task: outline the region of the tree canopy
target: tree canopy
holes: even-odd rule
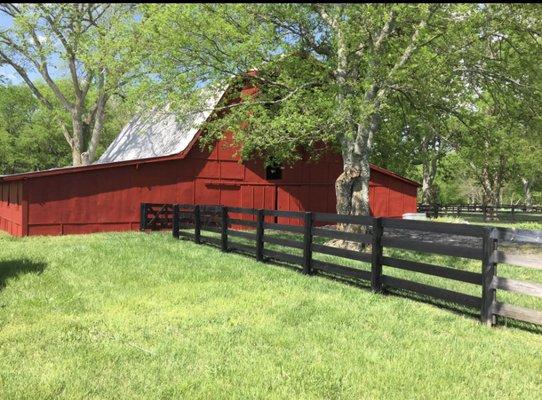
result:
[[[143,18],[148,45],[169,55],[151,59],[159,68],[157,87],[164,97],[185,98],[174,93],[180,89],[184,94],[193,92],[202,84],[217,85],[242,75],[260,89],[257,95],[248,97],[230,107],[226,116],[208,126],[210,143],[227,129],[232,130],[244,157],[263,156],[270,163],[289,163],[300,157],[299,149],[311,150],[319,142],[338,148],[343,157],[344,171],[337,181],[338,211],[342,213],[368,213],[369,160],[373,160],[404,173],[415,173],[415,164],[422,166],[423,196],[424,201],[438,201],[435,186],[440,161],[449,154],[458,154],[482,189],[484,201],[495,204],[505,181],[513,178],[504,171],[512,171],[519,163],[510,161],[519,153],[515,147],[522,135],[539,136],[535,121],[540,109],[540,9],[529,5],[426,4],[330,4],[176,5],[145,5]],[[246,72],[254,69],[259,72],[247,77]],[[173,90],[169,90],[172,82],[181,82]]]
[[[343,172],[336,181],[337,211],[347,214],[368,214],[369,161],[422,181],[421,202],[474,201],[495,204],[504,200],[529,202],[540,201],[542,153],[541,117],[542,9],[533,4],[163,4],[117,5],[95,4],[33,5],[3,4],[0,11],[13,19],[13,26],[0,31],[0,63],[13,67],[33,96],[16,101],[22,88],[11,88],[16,114],[6,117],[0,143],[23,143],[21,126],[40,126],[35,118],[42,113],[56,133],[49,144],[39,144],[41,152],[51,145],[65,156],[69,151],[74,166],[94,161],[101,146],[108,144],[103,135],[111,110],[121,107],[136,112],[138,108],[167,104],[181,116],[185,108],[204,107],[202,93],[212,93],[225,86],[254,86],[258,91],[240,99],[226,99],[218,108],[220,116],[207,124],[203,145],[211,145],[226,131],[232,131],[243,158],[260,157],[268,164],[283,165],[295,162],[305,153],[317,160],[322,147],[337,150],[343,157]],[[15,154],[3,149],[2,160],[7,160]],[[49,161],[31,162],[19,165],[49,165]],[[1,161],[9,171],[16,161]],[[53,66],[61,70],[60,78],[52,75]],[[57,140],[61,133],[65,144]]]
[[[71,150],[73,165],[85,165],[94,161],[103,131],[108,101],[122,91],[139,74],[141,62],[135,55],[138,48],[137,27],[133,6],[117,4],[26,4],[4,3],[0,7],[0,12],[12,21],[12,26],[0,30],[0,63],[10,66],[30,89],[37,100],[49,110]],[[53,70],[61,68],[64,72],[62,88],[54,77]],[[50,95],[44,92],[43,87],[48,88]],[[40,78],[33,78],[35,73]]]

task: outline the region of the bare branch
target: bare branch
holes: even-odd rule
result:
[[[337,20],[333,17],[319,4],[313,4],[313,6],[316,11],[320,16],[332,29],[336,30],[339,28],[339,24]]]
[[[386,22],[377,38],[374,42],[373,44],[375,51],[379,50],[382,44],[393,31],[394,31],[396,18],[397,16],[395,10],[391,10],[390,16],[387,22]]]
[[[2,51],[0,49],[0,54],[1,60],[10,65],[19,75],[23,80],[29,87],[38,100],[42,102],[48,109],[52,110],[53,108],[52,104],[51,104],[34,84],[27,74],[25,70],[21,65],[16,63],[13,59],[8,56]]]
[[[403,67],[406,63],[412,56],[415,51],[418,47],[417,42],[421,32],[427,25],[427,19],[422,19],[416,28],[410,39],[409,43],[401,56],[394,66],[393,66],[388,75],[388,80],[394,75],[396,71]]]
[[[48,10],[42,4],[38,4],[38,7],[42,10],[44,19],[46,20],[49,26],[52,31],[57,37],[61,44],[62,44],[68,55],[68,63],[70,72],[74,86],[74,90],[77,98],[82,98],[83,91],[81,88],[78,75],[77,75],[75,50],[73,48],[68,42],[68,41],[62,32],[58,29],[57,25],[50,15]]]
[[[249,103],[252,105],[269,105],[278,104],[283,102],[287,100],[293,96],[301,90],[311,86],[315,84],[315,82],[307,82],[292,90],[288,94],[281,98],[276,100],[268,101],[253,101]],[[245,104],[242,101],[237,103],[233,103],[225,106],[212,108],[211,111],[220,111],[229,109],[240,106]]]

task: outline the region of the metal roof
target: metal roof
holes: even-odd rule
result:
[[[168,156],[183,152],[193,140],[203,124],[208,118],[220,100],[227,88],[212,92],[206,91],[202,97],[202,102],[191,110],[184,111],[181,117],[176,113],[169,111],[168,106],[164,109],[154,109],[149,112],[140,114],[130,121],[121,131],[117,137],[94,164],[100,164]]]

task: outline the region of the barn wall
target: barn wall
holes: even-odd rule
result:
[[[287,210],[306,210],[328,212],[335,212],[335,198],[334,183],[342,168],[339,156],[328,155],[316,162],[300,162],[292,167],[284,168],[282,180],[267,181],[262,163],[252,161],[240,165],[236,152],[226,139],[209,152],[202,151],[196,146],[182,159],[159,160],[155,162],[127,165],[112,168],[76,171],[71,173],[36,177],[26,180],[26,196],[28,200],[28,235],[54,235],[112,231],[139,230],[139,206],[141,202],[158,203],[222,204],[228,206]],[[416,211],[416,187],[400,179],[372,170],[370,199],[372,213],[377,216],[390,216],[399,217],[405,212]],[[0,216],[5,219],[9,215],[10,233],[21,235],[24,231],[22,220],[22,205],[15,202],[9,206],[9,213],[1,209]],[[301,223],[295,219],[278,218],[278,223]],[[15,187],[22,184],[16,182],[8,184]]]
[[[144,202],[167,202],[194,203],[194,185],[192,178],[193,168],[179,160],[161,162],[82,172],[36,178],[32,180],[28,190],[29,202],[29,218],[28,231],[30,235],[53,235],[113,231],[137,230],[139,226],[139,203]]]
[[[371,174],[370,191],[370,203],[371,213],[373,216],[388,217],[402,217],[403,213],[416,212],[416,203],[417,187],[409,183],[403,181],[392,176],[373,170]]]
[[[14,182],[10,182],[0,183],[0,230],[4,231],[15,236],[23,236],[24,231],[23,226],[23,211],[24,207],[23,202],[23,181],[16,181]]]

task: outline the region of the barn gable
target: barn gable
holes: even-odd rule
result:
[[[187,110],[181,118],[176,114],[166,109],[155,109],[137,116],[128,123],[121,131],[117,137],[94,164],[100,164],[168,156],[180,153],[185,150],[194,139],[203,123],[207,120],[227,89],[227,88],[211,93],[207,92],[202,94],[202,104],[193,110]]]

